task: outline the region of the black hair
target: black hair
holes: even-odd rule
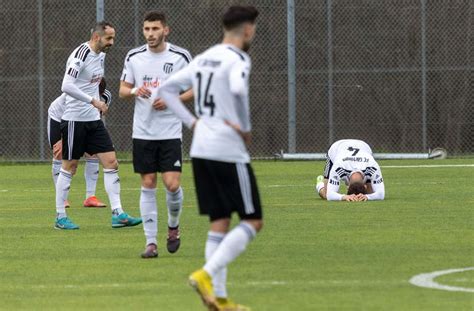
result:
[[[114,28],[115,28],[110,22],[106,21],[99,21],[101,22],[97,22],[92,30],[92,32],[97,32],[101,34],[103,34],[105,30],[107,27]]]
[[[252,6],[230,6],[224,14],[222,20],[223,25],[225,30],[232,30],[247,22],[254,24],[256,19],[259,14],[258,10]]]
[[[363,181],[356,181],[351,183],[350,182],[347,193],[349,195],[356,194],[367,194],[367,191],[365,185]]]
[[[166,16],[163,12],[157,11],[148,11],[150,12],[146,12],[144,16],[144,22],[147,21],[151,22],[155,21],[159,21],[165,26],[167,25],[167,21]]]

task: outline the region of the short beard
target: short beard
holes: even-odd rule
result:
[[[250,48],[251,44],[249,42],[245,42],[243,45],[243,46],[242,50],[246,52],[248,52]]]
[[[158,47],[164,40],[164,34],[162,34],[157,40],[157,44],[153,46],[149,45],[149,47],[154,48]]]

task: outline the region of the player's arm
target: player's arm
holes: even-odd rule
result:
[[[105,103],[101,101],[96,99],[79,89],[75,83],[84,65],[83,61],[79,59],[73,58],[67,68],[65,75],[63,79],[61,91],[74,98],[83,102],[91,103],[96,108],[103,112],[107,112],[107,107]]]
[[[366,195],[366,196],[368,200],[384,200],[385,194],[385,189],[382,175],[379,173],[379,178],[375,179],[371,181],[371,186],[373,191],[374,192]],[[377,171],[380,172],[380,169]]]
[[[159,89],[158,97],[162,98],[166,102],[167,106],[188,128],[193,129],[196,121],[197,121],[196,117],[185,107],[180,95],[181,89],[187,89],[191,88],[192,84],[192,76],[191,65],[170,76]]]
[[[128,59],[128,54],[124,62],[124,66],[121,79],[119,91],[119,97],[122,99],[129,100],[133,99],[137,97],[149,98],[151,95],[151,91],[143,86],[139,87],[135,87],[134,73],[132,64]]]
[[[106,106],[110,106],[110,105],[112,101],[112,96],[111,92],[107,89],[105,89],[103,94],[101,94],[101,99],[108,105]]]
[[[344,195],[339,193],[340,185],[340,180],[339,176],[335,172],[335,168],[340,167],[335,164],[331,170],[329,176],[329,177],[326,188],[326,197],[328,201],[356,201],[356,196],[354,195]]]
[[[239,123],[242,125],[235,124],[227,120],[226,119],[226,123],[239,133],[242,137],[244,141],[247,145],[250,144],[251,138],[251,132],[250,113],[248,97],[248,80],[250,72],[250,64],[242,61],[237,61],[232,67],[230,71],[229,80],[230,90],[232,94],[240,99],[241,105],[237,106],[237,115],[239,119]]]

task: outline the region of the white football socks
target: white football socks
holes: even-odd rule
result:
[[[156,188],[151,189],[147,188],[141,187],[140,202],[140,211],[143,222],[143,227],[146,239],[146,245],[153,244],[157,245],[157,225],[158,217],[157,213],[156,192]]]
[[[66,212],[64,202],[67,200],[72,179],[72,174],[69,172],[61,168],[60,173],[57,180],[56,187],[56,210],[58,219],[66,217]]]
[[[249,243],[256,235],[255,227],[243,221],[228,233],[215,251],[203,267],[206,272],[213,278],[217,277],[218,272],[239,256],[246,248]]]
[[[174,193],[167,190],[166,191],[166,200],[168,211],[168,226],[171,228],[175,228],[179,226],[179,219],[182,209],[183,197],[184,197],[182,188],[180,186],[179,189],[175,192]]]
[[[227,267],[223,267],[212,279],[213,286],[216,297],[223,298],[227,298],[226,280],[227,276]],[[205,256],[207,262],[217,249],[224,238],[225,234],[224,233],[209,231],[208,236],[205,247]]]
[[[53,159],[52,162],[52,177],[55,185],[57,184],[57,180],[59,176],[61,167],[62,165],[62,161],[60,160]]]
[[[118,169],[103,169],[104,175],[104,181],[105,189],[108,195],[109,200],[112,212],[117,215],[119,215],[124,212],[122,208],[120,196],[120,179],[118,175]]]
[[[323,189],[325,187],[324,182],[320,182],[318,183],[317,183],[316,187],[318,194],[320,193],[321,189]]]
[[[96,189],[99,173],[99,159],[86,159],[85,164],[84,175],[86,183],[86,199],[92,196],[95,196]]]

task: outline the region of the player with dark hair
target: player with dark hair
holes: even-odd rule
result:
[[[125,59],[119,94],[121,98],[132,100],[135,102],[133,128],[133,159],[134,171],[141,175],[140,209],[146,240],[146,247],[141,256],[145,258],[154,258],[158,256],[157,244],[157,233],[158,229],[156,189],[157,185],[157,172],[161,173],[161,178],[166,189],[166,201],[168,212],[168,226],[167,249],[170,253],[174,253],[179,249],[180,243],[179,218],[182,210],[183,198],[183,191],[180,185],[180,181],[182,166],[182,125],[179,119],[168,109],[162,98],[157,97],[157,91],[162,83],[176,72],[187,66],[192,59],[188,51],[166,41],[168,35],[170,31],[164,14],[157,11],[146,12],[143,23],[143,35],[148,43],[128,52]],[[193,92],[189,91],[181,95],[182,101],[191,101]],[[179,90],[185,92],[184,87]]]
[[[194,130],[193,140],[190,153],[192,161],[198,203],[200,213],[209,215],[210,225],[205,249],[206,263],[203,267],[190,275],[189,282],[197,291],[209,310],[246,310],[244,306],[237,305],[228,299],[226,287],[227,266],[241,254],[263,226],[262,211],[256,180],[250,162],[250,157],[246,146],[250,141],[251,124],[248,93],[249,89],[248,81],[250,72],[251,62],[247,52],[255,35],[258,12],[253,6],[234,6],[229,8],[223,16],[224,38],[221,44],[217,44],[196,57],[189,66],[169,78],[160,89],[160,94],[170,108],[183,122],[186,126]],[[195,111],[197,118],[186,109],[179,99],[178,95],[183,86],[192,86],[195,97]],[[242,221],[230,231],[230,221],[232,212],[237,212]]]
[[[373,157],[371,148],[368,144],[361,140],[349,139],[336,141],[332,144],[327,154],[326,166],[324,172],[324,176],[318,176],[317,181],[316,190],[321,198],[331,201],[354,201],[383,200],[385,196],[385,190],[381,171],[380,167]],[[346,195],[338,193],[341,180],[349,187]]]
[[[66,94],[64,93],[51,103],[48,109],[48,122],[47,126],[48,142],[53,153],[52,168],[52,174],[54,185],[56,185],[57,179],[60,173],[62,154],[62,145],[60,124],[62,116],[66,107]],[[99,159],[86,153],[84,154],[86,161],[84,170],[84,174],[86,185],[86,198],[83,203],[83,207],[95,207],[99,208],[106,207],[95,195],[95,194],[99,171]],[[99,93],[103,101],[109,106],[111,102],[112,98],[110,91],[106,89],[106,85],[105,78],[102,78],[99,87]],[[64,202],[67,209],[70,205],[68,201]]]
[[[62,148],[62,167],[56,185],[56,207],[57,213],[55,228],[60,229],[80,229],[66,215],[64,204],[68,196],[72,178],[77,169],[78,162],[85,152],[96,155],[99,159],[103,166],[105,189],[108,195],[112,213],[112,228],[118,228],[137,225],[141,223],[141,219],[131,217],[123,211],[120,198],[120,180],[118,174],[118,164],[113,144],[101,118],[101,113],[107,112],[108,108],[107,104],[99,98],[99,85],[104,75],[104,68],[105,54],[114,43],[115,35],[115,28],[109,22],[101,22],[96,24],[92,31],[90,40],[82,44],[73,51],[67,61],[66,70],[62,85],[62,90],[66,95],[66,107],[61,120]]]

